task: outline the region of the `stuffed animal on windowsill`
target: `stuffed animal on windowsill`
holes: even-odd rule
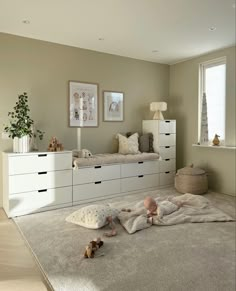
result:
[[[102,241],[100,237],[97,238],[91,241],[90,242],[86,247],[85,249],[84,258],[93,258],[95,257],[95,252],[102,246],[103,246],[104,242]],[[96,256],[97,257],[104,255],[102,252],[101,254],[97,255]]]

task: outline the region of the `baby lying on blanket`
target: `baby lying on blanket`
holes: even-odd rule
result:
[[[175,201],[171,198],[167,198],[167,200],[162,201],[158,203],[151,197],[149,196],[144,199],[144,207],[146,208],[147,212],[147,216],[142,216],[143,212],[142,211],[140,212],[141,216],[139,216],[144,218],[147,223],[153,224],[156,221],[161,221],[162,217],[166,215],[170,214],[176,211],[182,206],[183,206],[184,202],[176,201]],[[108,216],[106,219],[109,224],[111,231],[104,234],[104,235],[109,237],[117,235],[116,227],[114,222],[112,216]],[[120,210],[126,212],[130,212],[133,210],[129,209],[123,208]],[[135,211],[134,211],[137,215],[139,213]]]
[[[165,215],[167,215],[173,213],[173,212],[178,210],[184,203],[183,202],[175,201],[170,198],[169,199],[158,203],[151,197],[149,196],[145,198],[144,202],[144,206],[147,210],[147,212],[148,222],[152,224],[154,219],[160,220]]]
[[[156,202],[152,197],[149,196],[144,199],[144,207],[146,208],[147,212],[147,223],[149,223],[153,224],[153,222],[157,221],[161,221],[164,215],[167,215],[172,213],[176,211],[182,206],[183,206],[184,202],[176,201],[175,201],[171,198],[166,198],[168,199],[160,202]],[[140,213],[134,210],[128,209],[122,209],[121,211],[129,212],[133,211],[137,214],[142,214],[142,209]]]

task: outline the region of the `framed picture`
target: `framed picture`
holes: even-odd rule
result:
[[[90,83],[75,81],[69,81],[69,127],[98,127],[98,84]]]
[[[104,121],[123,121],[124,119],[124,93],[122,92],[105,91],[103,92],[104,102]]]

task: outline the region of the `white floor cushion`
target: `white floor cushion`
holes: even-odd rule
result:
[[[66,218],[66,221],[69,222],[88,228],[93,229],[97,229],[102,227],[107,224],[108,224],[107,219],[108,216],[112,216],[113,220],[117,216],[119,212],[117,209],[109,207],[110,206],[100,205],[90,205],[79,209],[71,214]]]

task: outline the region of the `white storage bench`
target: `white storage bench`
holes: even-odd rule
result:
[[[64,151],[62,152],[33,152],[20,154],[10,153],[3,153],[3,207],[8,217],[12,217],[85,203],[111,197],[124,195],[128,193],[152,190],[170,184],[170,180],[165,179],[161,173],[163,165],[157,153],[145,153],[134,155],[106,154],[95,155],[91,158],[77,159],[73,160],[74,170],[72,170],[72,151]]]
[[[157,188],[160,184],[160,179],[159,175],[160,167],[159,155],[155,153],[141,153],[143,154],[131,155],[109,154],[104,154],[96,155],[91,158],[78,158],[74,160],[73,183],[73,205],[83,203],[87,201],[92,201],[125,194],[132,191],[149,190]]]

